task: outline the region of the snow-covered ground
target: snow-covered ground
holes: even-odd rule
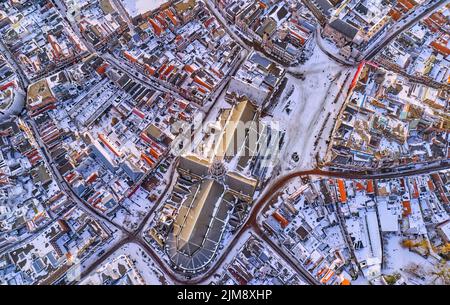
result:
[[[104,270],[105,265],[110,263],[121,255],[125,255],[129,257],[142,277],[146,285],[162,285],[173,284],[170,280],[165,277],[162,271],[158,268],[150,257],[137,245],[133,243],[130,243],[123,246],[115,252],[102,264],[94,271],[90,274],[90,278],[94,274],[99,270]]]
[[[342,93],[336,103],[334,101],[346,79],[351,81],[351,77],[346,76],[353,70],[344,67],[331,60],[316,46],[310,59],[304,64],[288,69],[286,89],[281,97],[280,101],[273,111],[274,119],[283,123],[286,133],[284,148],[281,158],[281,168],[282,172],[294,169],[302,169],[315,167],[315,154],[320,151],[319,156],[324,156],[327,146],[326,142],[334,126],[335,119],[341,107],[346,95],[347,87],[343,86]],[[296,152],[300,158],[297,163],[293,161],[292,156]],[[297,77],[300,73],[304,75],[304,80]],[[318,136],[320,141],[315,142]]]

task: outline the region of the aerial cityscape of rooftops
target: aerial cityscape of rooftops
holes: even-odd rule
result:
[[[450,0],[4,0],[0,2],[0,283],[6,285],[177,285],[186,284],[225,285],[450,285]]]

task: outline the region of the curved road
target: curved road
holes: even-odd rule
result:
[[[386,179],[418,175],[440,170],[449,169],[450,165],[442,165],[426,168],[401,172],[369,175],[364,172],[346,172],[326,171],[318,169],[292,172],[279,177],[270,184],[268,186],[263,193],[255,203],[249,217],[230,243],[226,246],[226,250],[220,254],[221,256],[217,262],[200,278],[193,281],[185,281],[184,284],[194,284],[199,283],[205,280],[215,273],[218,268],[223,262],[231,250],[236,244],[239,239],[248,229],[253,228],[257,233],[261,231],[256,224],[256,221],[259,215],[277,193],[281,189],[294,178],[305,176],[318,176],[334,178],[355,179]],[[313,278],[308,274],[307,278],[310,278],[310,283],[315,284],[316,280],[312,281]]]
[[[175,274],[173,270],[169,267],[149,245],[139,237],[134,241],[142,247],[155,261],[163,271],[174,283],[181,284],[198,284],[204,282],[214,274],[226,259],[229,253],[235,246],[243,234],[252,228],[260,237],[266,241],[277,251],[277,246],[271,241],[266,238],[257,224],[257,219],[260,214],[268,205],[277,193],[282,188],[293,179],[297,177],[308,176],[317,176],[334,178],[355,179],[386,179],[411,176],[433,172],[450,168],[450,164],[446,164],[400,172],[380,174],[368,174],[356,171],[351,172],[329,171],[318,169],[299,171],[292,172],[279,177],[270,184],[259,198],[254,204],[249,216],[230,243],[226,245],[226,250],[220,254],[219,258],[207,272],[194,279],[180,279],[178,274]],[[287,256],[280,253],[279,254],[284,258],[311,284],[317,284],[317,280],[304,270],[303,270]],[[128,241],[124,239],[124,243]]]

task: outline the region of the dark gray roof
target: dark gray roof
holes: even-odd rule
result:
[[[331,27],[349,38],[352,39],[355,37],[358,31],[358,29],[344,21],[340,19],[335,19],[329,23],[330,27]]]
[[[367,15],[368,11],[369,11],[367,7],[363,4],[361,3],[357,5],[356,10],[357,11],[362,14]]]

